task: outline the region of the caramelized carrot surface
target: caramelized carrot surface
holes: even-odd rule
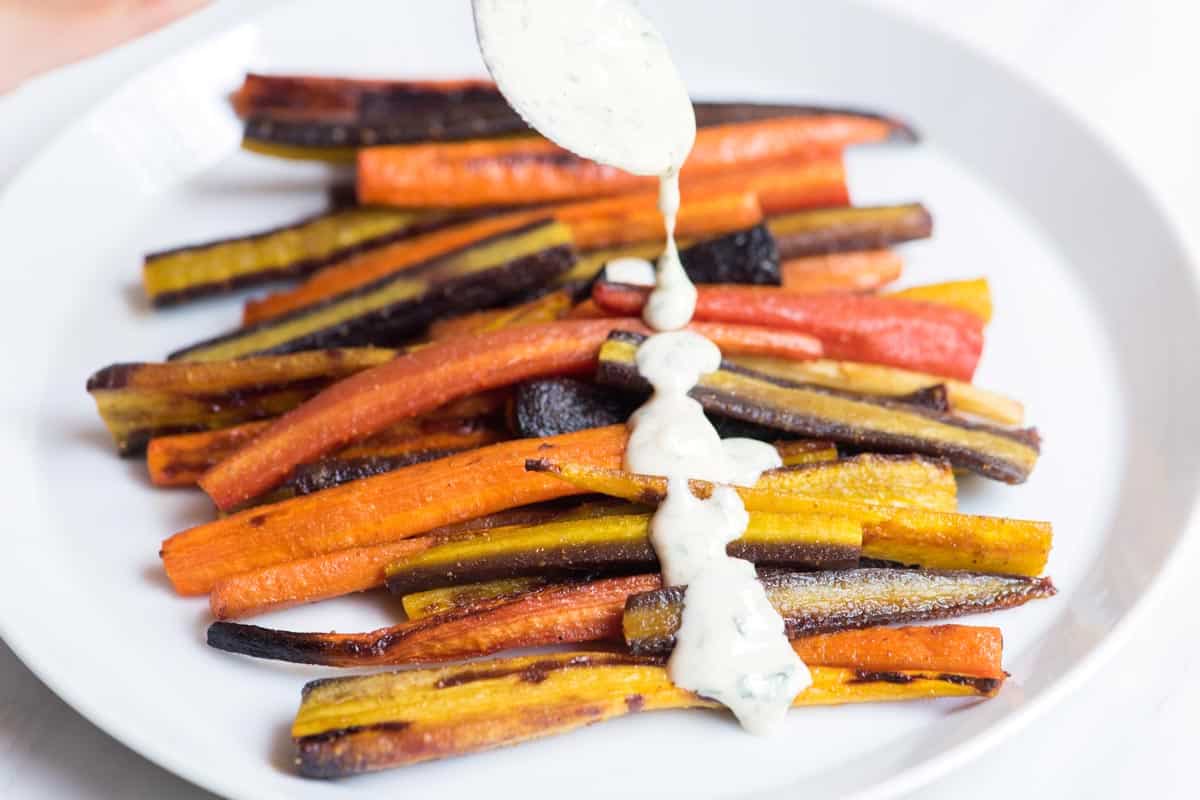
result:
[[[416,350],[336,384],[274,422],[266,431],[205,474],[199,483],[221,510],[229,510],[274,488],[296,467],[401,421],[461,397],[535,378],[583,372],[596,366],[599,347],[613,329],[647,332],[638,320],[564,320],[448,339]],[[693,327],[714,341],[727,354],[770,355],[801,359],[819,356],[820,346],[809,336],[742,325],[700,324]]]
[[[246,510],[178,533],[165,541],[160,552],[169,578],[181,594],[199,594],[211,591],[215,583],[238,574],[348,548],[398,541],[444,526],[520,506],[582,493],[579,489],[553,476],[525,471],[527,458],[553,458],[607,467],[619,467],[627,438],[624,426],[611,426],[555,437],[507,442],[407,467],[312,494]]]
[[[212,588],[209,599],[212,615],[218,619],[233,619],[367,590],[382,585],[385,579],[384,570],[394,560],[412,556],[433,544],[431,537],[417,537],[386,544],[351,548],[250,571],[218,581]]]
[[[636,176],[574,156],[538,136],[504,139],[367,148],[358,154],[358,190],[360,203],[409,206],[473,207],[546,202],[654,189],[656,179]],[[785,160],[829,158],[848,145],[887,139],[893,127],[886,121],[867,117],[831,114],[813,117],[787,117],[701,128],[681,175],[686,177],[717,174],[728,169]]]
[[[970,382],[983,349],[983,323],[979,317],[957,308],[901,298],[847,294],[814,295],[770,286],[699,286],[695,315],[696,320],[740,322],[800,331],[817,337],[831,358],[901,367]],[[616,314],[639,315],[650,289],[599,282],[593,288],[593,299],[600,306]]]
[[[809,256],[787,260],[781,264],[782,288],[804,293],[857,292],[875,290],[898,279],[902,271],[902,261],[899,255],[891,250],[856,251]]]

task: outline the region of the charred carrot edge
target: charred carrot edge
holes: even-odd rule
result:
[[[890,365],[970,382],[982,352],[983,326],[979,317],[956,308],[901,298],[845,294],[811,295],[774,287],[699,286],[694,319],[735,323],[744,322],[805,332],[821,340],[830,358]],[[639,315],[650,289],[600,282],[593,288],[593,299],[603,308],[616,314]]]
[[[940,510],[877,505],[812,493],[755,488],[735,487],[748,510],[826,514],[860,520],[863,525],[863,557],[905,564],[919,564],[930,569],[964,570],[1031,577],[1039,575],[1045,568],[1054,537],[1051,524],[1043,522],[962,514]],[[584,492],[598,493],[653,506],[666,496],[667,479],[586,465],[558,463],[547,457],[527,461],[526,468],[555,475]],[[692,479],[689,483],[692,492],[702,498],[712,495],[713,484]]]
[[[623,425],[549,438],[506,442],[398,470],[317,493],[239,512],[176,534],[164,542],[161,553],[168,576],[180,594],[208,593],[218,581],[249,571],[348,548],[398,541],[444,526],[508,509],[582,492],[548,475],[525,474],[524,461],[542,455],[577,459],[600,466],[618,466],[627,440]],[[268,442],[264,456],[282,453],[282,449]],[[265,434],[250,446],[254,449],[264,444]]]
[[[889,296],[956,307],[977,316],[986,324],[991,320],[993,308],[989,284],[986,278],[970,279],[918,286],[889,293]]]
[[[901,276],[903,265],[901,257],[893,251],[884,249],[811,256],[786,260],[781,263],[782,285],[784,289],[807,293],[872,291],[896,280]]]
[[[547,202],[651,189],[654,181],[576,157],[538,137],[515,137],[510,139],[370,148],[358,153],[358,188],[360,203],[408,206],[472,207]],[[682,175],[691,176],[711,175],[733,168],[788,160],[816,159],[839,154],[848,145],[887,139],[892,127],[882,120],[844,115],[829,115],[820,117],[788,117],[700,129]]]
[[[284,114],[290,112],[311,116],[316,114],[339,113],[354,114],[360,110],[366,95],[377,95],[379,100],[402,105],[417,96],[442,95],[451,96],[474,92],[500,97],[493,83],[486,80],[467,78],[440,80],[401,80],[335,77],[300,75],[274,75],[247,73],[241,86],[231,95],[231,103],[240,117],[258,114]]]
[[[1001,663],[1003,642],[1000,628],[952,624],[893,628],[879,627],[812,635],[794,640],[793,647],[802,660],[811,665],[881,672],[916,670],[963,675],[1002,680],[1006,676]]]
[[[296,466],[316,459],[344,445],[457,398],[537,377],[584,372],[596,365],[599,347],[612,329],[646,330],[634,320],[575,320],[526,326],[437,342],[334,385],[276,421],[254,441],[216,466],[199,481],[220,509],[227,510],[278,485]],[[804,358],[819,354],[813,340],[745,326],[696,326],[725,352]]]
[[[241,573],[219,581],[213,586],[209,596],[211,612],[217,620],[239,619],[271,611],[383,587],[386,579],[384,568],[398,558],[419,552],[448,536],[456,536],[508,525],[533,524],[559,515],[557,510],[532,506],[491,514],[435,529],[422,536],[398,541],[339,550]]]
[[[565,732],[633,712],[672,708],[716,707],[715,703],[674,686],[662,661],[617,653],[565,652],[479,662],[458,666],[311,681],[305,688],[291,732],[297,748],[297,763],[302,776],[333,778],[481,751]],[[812,684],[795,698],[793,706],[893,701],[939,697],[989,697],[997,693],[1003,680],[918,670],[880,672],[816,666],[811,668]]]
[[[505,308],[473,312],[461,316],[439,319],[431,324],[428,332],[429,338],[436,341],[457,336],[480,334],[508,328],[555,321],[562,318],[570,311],[572,303],[571,294],[564,290],[558,290],[526,302]]]
[[[221,621],[209,627],[207,643],[218,649],[263,658],[340,667],[370,666],[436,662],[478,657],[508,649],[620,639],[622,614],[628,597],[661,587],[659,575],[638,575],[580,583],[556,584],[511,598],[484,600],[449,612],[363,634],[293,633]]]

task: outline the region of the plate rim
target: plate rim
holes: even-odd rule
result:
[[[848,796],[862,799],[891,798],[914,791],[951,772],[956,771],[1026,727],[1088,682],[1127,642],[1132,634],[1159,605],[1168,587],[1178,581],[1188,558],[1200,547],[1200,482],[1192,483],[1186,517],[1174,542],[1164,551],[1162,567],[1151,576],[1145,589],[1091,650],[1051,682],[1039,698],[1011,712],[973,736],[913,766],[901,770]],[[0,606],[0,638],[35,676],[70,707],[110,737],[152,763],[202,789],[230,797],[247,796],[235,773],[206,771],[157,743],[154,732],[123,721],[120,715],[72,684],[68,672],[47,655],[39,655],[34,625]],[[1086,136],[1116,171],[1140,193],[1138,200],[1166,230],[1175,249],[1185,257],[1191,292],[1200,300],[1200,252],[1181,232],[1181,223],[1157,192],[1098,127],[1029,78],[987,52],[904,12],[864,0],[849,1],[895,25],[921,32],[962,57],[985,63],[1022,91],[1055,108],[1077,131]],[[256,28],[278,5],[269,1],[243,16],[226,17],[191,34],[174,54],[159,55],[97,97],[91,105],[64,123],[10,178],[0,196],[0,208],[4,208],[29,175],[36,172],[58,146],[145,73],[161,69],[164,65],[240,27]],[[776,790],[769,790],[760,796],[775,796]]]

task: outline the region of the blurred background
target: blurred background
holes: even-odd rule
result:
[[[1195,42],[1200,5],[1190,0],[1013,0],[963,3],[958,0],[858,0],[914,19],[992,57],[1051,95],[1086,120],[1144,178],[1195,253],[1200,252],[1200,51]],[[1158,608],[1109,665],[1050,713],[961,771],[918,792],[922,798],[1000,798],[1016,794],[1069,797],[1195,797],[1191,761],[1200,703],[1200,620],[1193,610],[1187,578],[1168,588]],[[0,797],[41,798],[211,797],[127,750],[55,698],[0,642]],[[253,4],[219,0],[181,21],[91,58],[26,81],[0,98],[0,187],[67,122],[140,69],[253,11]],[[127,34],[150,30],[201,2],[0,1],[0,89],[28,73],[86,52],[102,50]],[[17,28],[21,11],[35,5],[69,15],[90,8],[106,13],[92,35],[74,41],[62,36],[34,55],[16,54],[15,41],[38,34],[38,27]],[[1184,576],[1200,571],[1200,548],[1192,547],[1193,564],[1177,573]],[[136,12],[138,21],[121,25],[121,15]]]

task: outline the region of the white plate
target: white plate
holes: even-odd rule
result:
[[[336,783],[307,782],[292,774],[287,729],[304,681],[331,671],[230,657],[204,647],[207,605],[171,594],[155,556],[160,538],[208,516],[201,496],[150,490],[141,463],[118,461],[82,387],[87,374],[111,361],[161,358],[168,350],[234,323],[238,304],[227,300],[167,313],[148,313],[138,295],[139,254],[149,249],[267,227],[320,207],[330,174],[324,167],[276,162],[236,152],[238,129],[223,99],[247,68],[398,75],[479,73],[466,3],[391,2],[288,5],[153,67],[73,126],[25,170],[1,200],[0,330],[8,378],[1,387],[5,513],[0,619],[5,640],[58,694],[123,742],[184,777],[224,794],[243,797],[324,797],[390,791],[451,798],[496,791],[526,796],[671,794],[783,796],[799,786],[810,796],[896,794],[962,762],[1045,709],[1099,663],[1137,618],[1188,528],[1198,482],[1197,422],[1190,412],[1200,372],[1191,354],[1200,326],[1200,303],[1187,256],[1137,180],[1080,125],[1030,87],[959,47],[899,20],[847,3],[757,2],[753,14],[720,0],[663,2],[653,8],[696,95],[822,100],[891,110],[912,120],[928,138],[919,149],[855,153],[851,187],[858,202],[916,198],[930,204],[938,224],[934,241],[905,248],[909,283],[985,274],[992,280],[997,308],[979,381],[1021,397],[1046,437],[1045,455],[1030,483],[1017,489],[965,480],[964,505],[974,511],[1054,520],[1058,538],[1049,568],[1060,588],[1059,598],[977,621],[1004,627],[1010,681],[995,701],[965,705],[950,701],[795,712],[779,738],[752,739],[719,714],[666,712],[627,719],[517,748]],[[361,630],[393,619],[388,597],[367,597],[271,615],[263,624],[299,629]]]

